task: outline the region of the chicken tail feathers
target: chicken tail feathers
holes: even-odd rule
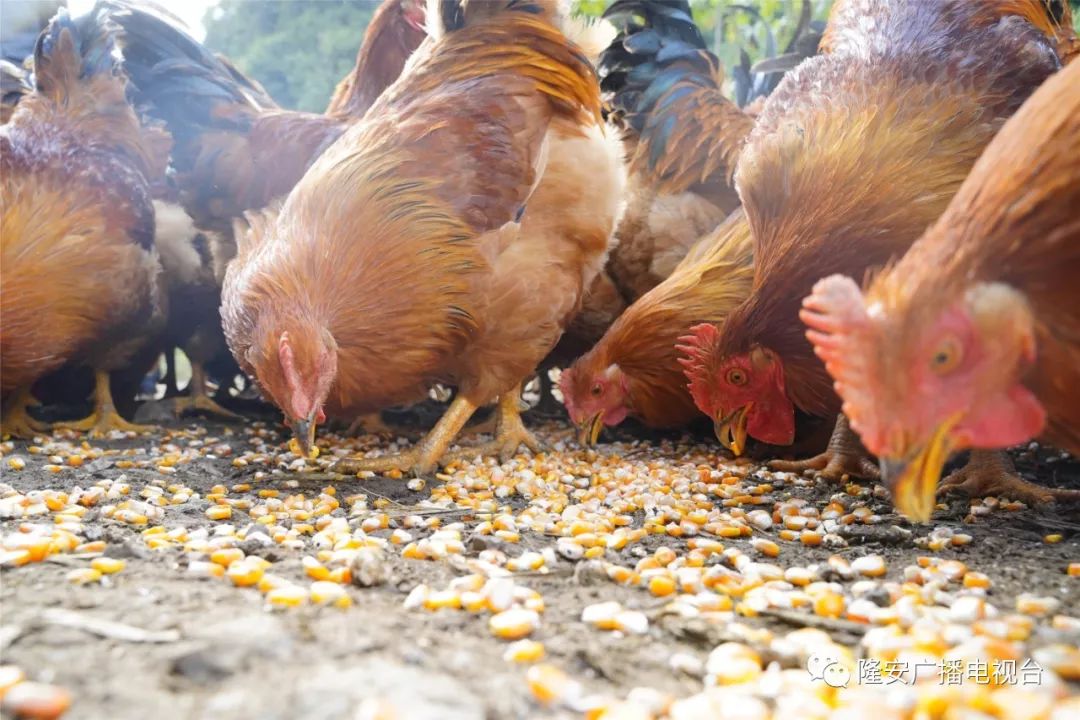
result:
[[[122,28],[123,36],[124,66],[131,80],[136,101],[152,114],[165,122],[181,147],[209,129],[246,130],[260,110],[277,106],[259,85],[245,77],[234,67],[221,61],[187,33],[176,18],[153,4],[142,3],[137,6],[126,0],[102,0],[111,18]]]
[[[61,8],[38,38],[34,51],[34,68],[33,85],[38,92],[51,97],[65,97],[75,94],[78,88],[86,86],[92,79],[100,77],[118,77],[122,88],[121,56],[116,41],[116,26],[100,13],[98,8],[79,18],[72,18],[66,8]]]

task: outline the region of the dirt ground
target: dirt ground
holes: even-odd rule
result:
[[[196,419],[157,434],[89,442],[89,448],[123,451],[51,473],[49,455],[78,451],[79,437],[38,443],[40,453],[21,440],[5,446],[0,496],[89,487],[105,479],[130,484],[130,499],[139,499],[146,487],[184,486],[194,492],[185,502],[161,505],[162,514],[141,525],[105,518],[106,501],[88,508],[80,540],[106,542],[105,556],[125,559],[124,570],[93,584],[75,585],[66,576],[91,561],[72,553],[51,554],[45,561],[4,569],[0,575],[0,649],[4,663],[18,665],[30,678],[67,688],[74,699],[67,718],[251,718],[291,720],[387,718],[447,720],[493,718],[578,717],[589,702],[541,704],[527,681],[528,665],[504,660],[507,642],[491,635],[488,614],[404,607],[409,593],[420,584],[442,590],[483,550],[502,550],[509,556],[556,546],[556,538],[522,528],[517,544],[476,532],[485,515],[426,502],[443,480],[429,477],[423,490],[411,491],[403,478],[333,478],[324,472],[290,471],[291,454],[239,468],[234,459],[264,446],[284,454],[284,439],[270,423],[233,426]],[[259,589],[235,587],[227,578],[195,576],[188,567],[207,558],[180,545],[151,550],[143,532],[154,525],[215,533],[226,523],[242,534],[256,527],[239,502],[225,522],[206,517],[212,487],[252,484],[226,495],[259,504],[258,490],[272,489],[313,498],[331,484],[343,503],[330,516],[349,517],[345,497],[366,496],[372,512],[387,512],[391,524],[369,534],[386,539],[408,514],[440,518],[444,529],[462,522],[463,556],[439,560],[404,559],[399,545],[389,544],[384,554],[388,581],[373,587],[348,586],[351,608],[312,605],[271,610]],[[581,684],[584,697],[621,699],[652,689],[669,698],[685,698],[703,690],[700,669],[673,669],[671,658],[684,654],[703,661],[718,643],[734,639],[754,645],[752,630],[763,628],[778,636],[817,619],[801,610],[805,623],[787,613],[720,614],[708,619],[665,611],[670,599],[610,581],[595,561],[571,561],[549,554],[543,569],[515,573],[514,580],[543,596],[542,624],[530,637],[544,644],[547,662]],[[1057,615],[1080,617],[1080,579],[1065,575],[1066,565],[1080,561],[1080,528],[1075,511],[1064,509],[996,511],[966,523],[969,501],[958,498],[935,516],[933,526],[914,527],[893,513],[884,493],[868,491],[859,498],[883,521],[841,527],[842,545],[814,547],[780,540],[780,567],[823,565],[834,554],[850,559],[876,553],[886,560],[886,581],[899,581],[919,554],[959,560],[993,580],[986,601],[1009,613],[1022,592],[1058,599]],[[690,476],[718,463],[713,444],[703,437],[645,438],[625,430],[591,454],[576,450],[564,425],[548,422],[538,432],[556,457],[560,451],[631,474],[650,464]],[[238,546],[273,563],[271,572],[304,587],[311,583],[301,562],[314,548],[237,540]],[[650,619],[646,634],[609,632],[581,622],[583,607],[612,599]],[[1078,485],[1077,464],[1056,452],[1034,449],[1018,456],[1021,470],[1047,484]],[[683,556],[692,538],[657,534],[603,553],[603,562],[631,567],[663,545]],[[794,498],[820,508],[844,488],[809,479],[777,481],[767,497],[776,503]],[[934,527],[971,535],[971,543],[928,552],[924,541]],[[842,620],[822,627],[838,642],[859,653],[860,628]],[[1039,620],[1026,648],[1078,640]],[[777,525],[722,542],[760,560],[752,538],[778,539]],[[86,620],[112,620],[150,633],[133,637],[87,626]],[[51,522],[50,516],[26,518],[8,514],[0,523],[0,535],[16,533],[25,522]],[[536,499],[512,492],[496,501],[519,515]],[[591,478],[563,479],[571,501],[585,500]],[[387,444],[369,437],[341,445],[346,449]],[[182,457],[166,475],[158,467],[161,456]],[[434,531],[421,525],[408,531],[417,541]],[[527,454],[504,467],[508,473],[531,461]],[[649,511],[637,511],[630,529],[641,526]],[[26,468],[13,471],[10,459],[23,459]],[[1057,544],[1043,542],[1050,533],[1063,535]]]

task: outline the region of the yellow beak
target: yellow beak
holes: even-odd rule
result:
[[[318,458],[319,450],[315,443],[315,439],[317,424],[314,417],[314,411],[311,417],[294,421],[291,425],[293,436],[289,444],[290,450],[299,456],[309,459]]]
[[[961,418],[959,414],[939,425],[926,444],[900,459],[881,458],[881,469],[882,479],[891,490],[895,506],[903,514],[915,522],[928,522],[936,505],[937,488],[943,466],[955,448],[949,432]]]
[[[753,403],[749,403],[725,416],[719,415],[714,422],[714,429],[716,436],[720,443],[737,457],[741,455],[745,449],[747,437],[747,417]]]
[[[600,433],[603,427],[603,411],[581,422],[578,426],[578,433],[577,437],[579,445],[585,447],[589,447],[596,444]]]

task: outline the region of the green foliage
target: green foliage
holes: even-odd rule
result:
[[[219,6],[208,11],[204,22],[207,32],[205,42],[208,47],[231,58],[241,70],[261,82],[274,99],[285,107],[318,112],[323,111],[337,82],[351,70],[365,30],[377,5],[373,0],[320,0],[316,2],[300,0],[222,0]]]

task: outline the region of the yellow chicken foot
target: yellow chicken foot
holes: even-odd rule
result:
[[[470,446],[448,454],[444,459],[444,464],[454,460],[472,459],[478,456],[496,455],[504,462],[512,458],[522,444],[534,452],[539,452],[542,446],[540,442],[524,425],[521,419],[521,411],[520,398],[521,388],[520,384],[512,390],[500,396],[496,413],[495,437],[492,441],[475,446]]]
[[[52,428],[49,424],[38,420],[31,416],[28,410],[29,407],[40,405],[28,388],[20,388],[6,404],[0,417],[0,431],[5,435],[27,439],[35,435],[49,432]]]
[[[876,480],[881,476],[877,462],[863,446],[858,437],[850,428],[846,417],[840,414],[826,450],[817,456],[799,461],[773,461],[767,464],[770,470],[796,473],[800,474],[806,470],[814,470],[823,478],[838,482],[844,480],[845,476],[870,480]]]
[[[436,468],[450,445],[478,407],[459,395],[443,415],[433,429],[416,445],[408,451],[398,454],[373,458],[365,457],[346,458],[334,464],[331,468],[332,472],[350,475],[365,471],[384,473],[394,470],[404,473],[411,472],[415,475],[428,474]]]
[[[1056,501],[1080,502],[1080,490],[1074,490],[1046,487],[1026,481],[1018,475],[1012,462],[1006,453],[999,451],[973,450],[967,463],[944,479],[939,485],[938,497],[958,491],[973,497],[999,496],[1023,502],[1030,506],[1039,506]]]
[[[81,420],[58,422],[56,426],[78,431],[86,432],[92,435],[103,435],[113,430],[128,432],[149,432],[158,429],[153,426],[140,425],[129,422],[120,416],[116,411],[112,397],[108,371],[95,370],[95,394],[94,411],[87,417]]]
[[[230,420],[240,420],[241,416],[221,406],[208,395],[206,387],[205,372],[201,363],[191,362],[192,375],[188,385],[188,395],[175,397],[169,400],[175,415],[178,418],[189,412],[198,411]]]

